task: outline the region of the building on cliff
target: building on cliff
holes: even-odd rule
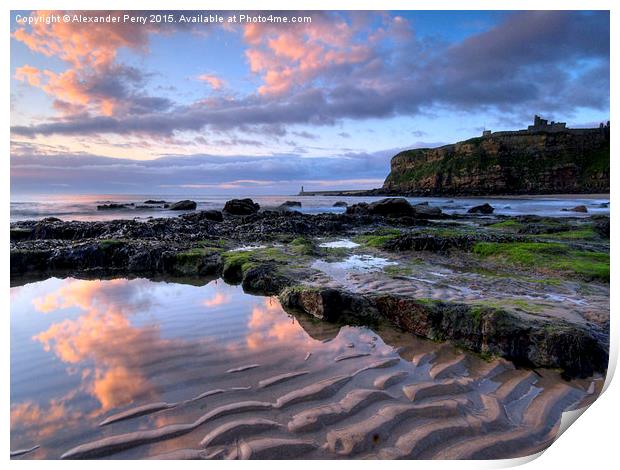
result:
[[[609,120],[606,124],[601,122],[599,128],[579,129],[572,129],[567,127],[565,122],[556,122],[541,118],[539,115],[535,115],[533,124],[528,126],[527,129],[512,131],[502,131],[493,133],[491,130],[484,130],[481,137],[490,137],[493,135],[509,135],[514,134],[537,133],[543,132],[554,133],[565,132],[580,133],[596,131],[609,133]]]

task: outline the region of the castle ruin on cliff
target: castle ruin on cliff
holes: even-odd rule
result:
[[[556,122],[541,118],[539,115],[535,115],[533,124],[526,129],[514,131],[505,131],[493,132],[490,130],[483,130],[482,137],[514,135],[541,133],[572,133],[576,134],[598,132],[609,134],[610,122],[604,123],[600,123],[599,127],[595,128],[581,128],[573,129],[567,127],[565,122]]]

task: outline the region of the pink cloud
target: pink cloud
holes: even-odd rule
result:
[[[198,75],[197,79],[210,85],[212,89],[216,90],[220,90],[225,85],[225,81],[219,77],[215,75],[211,74],[203,74],[199,76]]]
[[[245,54],[251,71],[261,76],[263,83],[257,91],[262,95],[279,95],[289,92],[295,88],[307,85],[317,78],[326,76],[340,67],[362,66],[376,58],[376,51],[365,41],[355,36],[366,25],[363,20],[349,23],[337,17],[318,17],[311,23],[299,24],[286,28],[279,28],[266,24],[250,24],[245,26],[243,37],[248,46]],[[410,27],[402,17],[388,23],[382,37],[389,35],[395,36],[393,29],[398,28],[398,36],[403,36],[403,30]]]
[[[145,52],[148,46],[148,34],[154,30],[152,26],[138,27],[130,23],[99,23],[63,22],[48,24],[42,22],[32,25],[29,30],[25,27],[18,28],[13,35],[15,39],[23,43],[32,50],[50,57],[55,56],[71,64],[76,68],[89,67],[105,67],[113,62],[120,48],[125,47]],[[43,16],[62,15],[68,12],[50,11],[35,11],[32,16]],[[71,15],[84,13],[91,15],[95,12],[70,12]],[[105,12],[113,15],[119,12]]]

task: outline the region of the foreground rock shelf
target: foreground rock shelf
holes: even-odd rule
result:
[[[221,277],[227,282],[242,285],[245,291],[266,295],[279,295],[285,309],[298,310],[326,321],[365,324],[387,321],[410,333],[437,341],[448,341],[486,356],[500,356],[527,366],[561,368],[568,376],[585,376],[606,370],[608,358],[609,302],[609,217],[569,218],[462,216],[446,216],[439,209],[392,202],[350,208],[347,214],[304,215],[293,210],[259,212],[241,216],[215,211],[196,212],[173,218],[142,221],[68,222],[52,219],[14,223],[11,227],[11,270],[13,286],[48,277],[174,276],[190,279]]]

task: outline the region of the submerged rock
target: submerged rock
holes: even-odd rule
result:
[[[348,205],[348,203],[344,201],[338,201],[333,204],[333,207],[347,207]]]
[[[474,214],[492,214],[494,211],[494,207],[487,203],[484,203],[484,204],[476,206],[473,207],[468,210],[467,213]]]
[[[97,205],[97,210],[113,210],[126,209],[130,209],[134,208],[134,204],[132,203],[111,203],[109,204],[105,204]]]
[[[169,210],[195,210],[197,206],[197,202],[190,200],[183,200],[169,205]]]
[[[164,200],[145,200],[143,204],[150,205],[165,204],[168,202]]]
[[[248,198],[243,199],[233,199],[226,202],[223,211],[229,214],[236,215],[248,215],[256,213],[259,211],[260,207],[259,203],[254,203],[252,199]]]
[[[584,205],[579,205],[569,209],[562,209],[562,211],[569,212],[587,213],[588,211],[586,206]]]
[[[437,217],[443,215],[442,211],[439,207],[433,206],[429,206],[428,202],[423,203],[414,205],[415,215],[419,217]]]
[[[302,203],[298,201],[286,201],[279,206],[281,207],[302,207]]]

